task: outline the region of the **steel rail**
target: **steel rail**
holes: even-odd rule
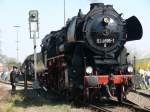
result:
[[[130,108],[132,108],[137,112],[150,112],[150,110],[149,110],[138,105],[128,100],[127,100],[123,102],[117,102],[122,106],[126,106]]]
[[[146,97],[150,98],[150,94],[147,94],[142,92],[136,91],[131,91],[133,92],[143,96]]]
[[[108,103],[112,105],[111,106],[113,106],[113,110],[112,107],[111,108],[101,104],[89,104],[90,109],[95,110],[97,111],[95,112],[99,111],[97,112],[114,112],[114,108],[115,109],[114,107],[118,107],[128,108],[130,110],[134,110],[136,112],[150,112],[149,108],[146,108],[148,107],[143,108],[138,105],[136,105],[136,104],[132,102],[127,100],[123,102],[119,102],[115,100],[109,100],[112,101]]]
[[[92,110],[96,110],[96,112],[114,112],[110,110],[100,106],[92,105],[94,104],[89,104],[89,106]]]

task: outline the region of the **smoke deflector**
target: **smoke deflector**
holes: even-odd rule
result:
[[[127,29],[126,27],[127,31],[127,41],[137,40],[141,39],[141,38],[143,34],[143,32],[141,24],[138,19],[134,16],[131,17],[127,19],[126,20],[126,25]]]

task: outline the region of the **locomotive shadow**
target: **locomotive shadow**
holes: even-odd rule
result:
[[[52,106],[68,105],[70,104],[66,102],[61,98],[55,94],[53,93],[45,93],[40,90],[37,90],[36,91],[32,89],[27,90],[26,92],[23,90],[17,90],[15,95],[12,95],[12,99],[11,102],[15,105],[13,106],[26,108],[28,107],[37,106],[45,106],[43,105]],[[36,92],[38,91],[38,93]]]

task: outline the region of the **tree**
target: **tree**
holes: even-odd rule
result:
[[[1,62],[4,66],[5,67],[9,69],[9,70],[13,67],[11,66],[16,66],[20,67],[21,65],[21,63],[20,62],[16,62],[18,61],[14,58],[11,58],[4,55],[1,55],[0,53],[0,64]]]
[[[6,63],[6,66],[9,68],[13,66],[17,66],[17,62],[16,59],[12,58],[9,58]]]

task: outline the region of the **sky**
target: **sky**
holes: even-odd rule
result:
[[[30,39],[29,32],[28,16],[29,10],[38,10],[39,12],[39,18],[40,36],[38,40],[37,38],[37,51],[40,52],[40,47],[41,39],[43,39],[45,35],[53,31],[59,30],[60,28],[64,26],[63,4],[64,0],[0,0],[0,38],[1,44],[2,54],[15,58],[17,57],[16,48],[17,44],[16,43],[17,35],[16,28],[12,26],[18,25],[21,28],[18,28],[19,48],[19,61],[23,62],[24,60],[28,55],[33,53],[33,41],[34,40]],[[123,13],[123,18],[126,19],[134,15],[139,19],[142,25],[143,29],[143,36],[141,40],[136,41],[127,43],[126,46],[132,49],[134,49],[142,54],[144,54],[149,51],[150,47],[150,38],[149,34],[150,30],[150,0],[66,0],[66,18],[72,18],[72,17],[77,15],[79,9],[81,9],[84,14],[85,14],[89,11],[90,5],[88,5],[92,2],[102,2],[105,4],[109,4],[113,5],[113,6],[118,13]]]

